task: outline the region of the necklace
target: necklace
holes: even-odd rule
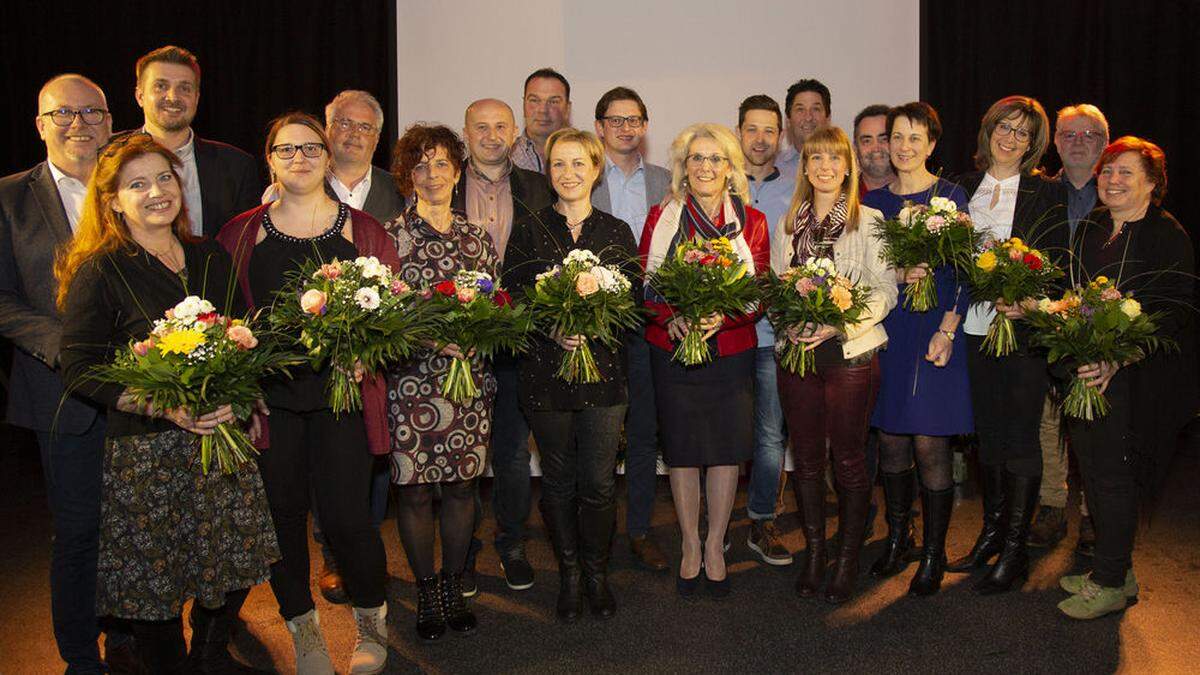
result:
[[[569,229],[574,230],[579,229],[588,219],[592,214],[593,210],[590,206],[582,218],[575,222],[572,222],[568,216],[560,210],[559,213],[564,216],[564,218]],[[559,210],[556,205],[556,210]]]

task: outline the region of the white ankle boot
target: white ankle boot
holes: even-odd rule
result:
[[[387,646],[386,603],[375,608],[353,608],[357,629],[355,648],[350,660],[348,673],[367,675],[381,672],[386,664],[387,654]]]
[[[335,675],[321,630],[317,611],[314,609],[285,622],[294,642],[297,675]]]

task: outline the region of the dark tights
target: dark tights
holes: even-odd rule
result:
[[[952,464],[949,448],[949,437],[943,436],[908,435],[894,435],[880,431],[880,466],[885,473],[895,474],[910,470],[915,456],[921,484],[928,490],[939,491],[953,487]]]
[[[434,548],[435,531],[433,502],[435,486],[430,484],[400,486],[398,493],[397,526],[411,568],[418,579],[435,575]],[[475,514],[475,480],[440,484],[441,502],[439,511],[443,569],[454,572],[461,571],[464,567],[474,528]]]

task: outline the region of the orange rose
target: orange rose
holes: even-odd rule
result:
[[[848,289],[840,285],[834,285],[830,291],[830,298],[840,310],[845,311],[849,309],[852,305],[852,295]]]
[[[576,291],[580,297],[587,297],[595,293],[599,290],[599,283],[595,276],[589,272],[581,272],[576,276],[575,285]]]

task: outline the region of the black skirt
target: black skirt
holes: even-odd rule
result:
[[[701,366],[687,367],[671,359],[673,354],[651,345],[651,364],[659,426],[659,437],[665,461],[669,467],[695,467],[738,464],[752,458],[754,443],[754,382],[756,350],[751,349],[726,357],[716,357],[711,363]]]

